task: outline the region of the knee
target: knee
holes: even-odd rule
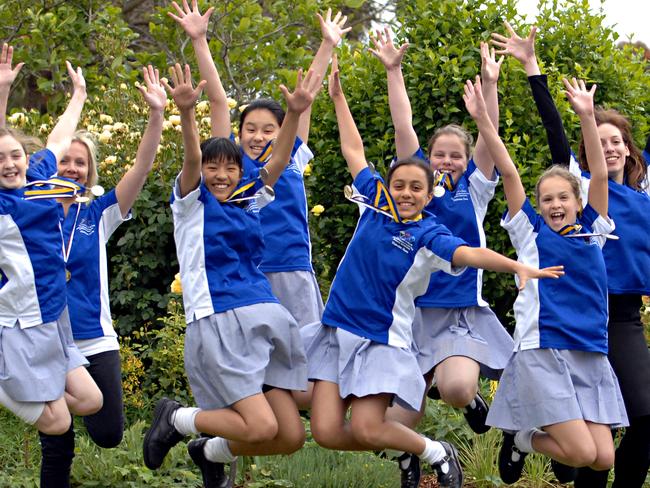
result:
[[[596,457],[594,463],[590,465],[590,468],[596,471],[606,471],[611,469],[614,465],[615,458],[615,454],[613,450],[606,452],[599,452]]]
[[[292,429],[289,431],[281,434],[280,445],[280,452],[277,454],[291,454],[301,449],[305,442],[306,437],[304,428],[300,427],[302,428],[296,429]]]
[[[101,448],[112,448],[116,447],[121,443],[123,436],[123,429],[102,432],[101,434],[95,433],[89,431],[90,436],[96,445]]]
[[[278,434],[278,425],[275,418],[265,418],[256,420],[254,424],[250,425],[246,437],[246,441],[252,443],[257,443],[269,441],[275,438]]]
[[[67,415],[52,415],[44,413],[36,424],[40,432],[53,436],[62,436],[70,429],[72,418],[66,411]]]
[[[77,410],[75,414],[82,416],[86,416],[95,414],[100,411],[103,405],[103,396],[101,392],[98,388],[94,388],[82,397],[76,406]]]
[[[476,396],[478,391],[478,384],[474,381],[471,382],[455,381],[452,383],[448,383],[437,386],[442,400],[449,405],[456,408],[463,408],[470,404]]]
[[[316,418],[312,417],[311,422],[311,430],[312,436],[316,443],[322,447],[330,449],[335,449],[338,445],[339,434],[341,427],[340,425],[334,425],[331,423],[320,420]]]
[[[383,448],[384,447],[380,439],[381,435],[381,426],[380,426],[373,422],[368,422],[364,420],[356,422],[351,422],[351,432],[356,441],[365,446],[375,449]]]
[[[569,449],[564,449],[567,454],[567,458],[571,461],[571,465],[575,467],[585,467],[594,465],[598,457],[598,453],[595,446],[583,445],[578,446],[573,446]]]

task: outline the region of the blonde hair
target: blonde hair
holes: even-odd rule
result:
[[[458,137],[463,145],[466,153],[466,159],[469,161],[471,153],[471,149],[474,142],[471,134],[462,127],[456,124],[448,124],[448,125],[438,128],[430,138],[428,142],[428,156],[430,157],[434,144],[439,137],[443,135],[454,135]]]
[[[42,141],[38,138],[34,136],[29,136],[20,131],[16,129],[7,127],[2,127],[4,128],[0,128],[0,137],[9,136],[15,139],[22,147],[26,155],[31,154],[38,151],[43,148]]]
[[[564,179],[570,183],[571,189],[574,195],[579,202],[581,202],[581,188],[579,179],[569,171],[566,167],[559,165],[553,165],[544,171],[537,181],[535,189],[535,193],[537,205],[539,205],[540,195],[540,187],[542,182],[546,179],[552,177],[559,177]]]
[[[88,190],[93,186],[97,184],[98,178],[98,153],[97,144],[92,134],[84,130],[78,130],[74,135],[71,142],[77,142],[84,145],[86,147],[88,154],[88,173],[86,185],[85,185]]]

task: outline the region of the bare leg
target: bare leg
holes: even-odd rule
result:
[[[278,428],[275,437],[266,441],[255,443],[249,443],[233,441],[229,441],[229,447],[233,455],[261,455],[290,454],[297,451],[303,446],[305,439],[305,430],[290,391],[279,389],[271,389],[265,396],[277,422]]]
[[[386,419],[386,413],[391,400],[391,394],[380,394],[352,399],[351,406],[352,413],[350,422],[352,434],[358,442],[375,450],[387,448],[421,455],[425,448],[425,442],[423,438],[412,430],[398,422]]]
[[[307,391],[292,391],[292,395],[299,410],[310,410],[311,406],[314,384],[311,380],[308,384],[308,388]]]
[[[478,392],[478,382],[480,371],[480,367],[478,363],[472,359],[464,356],[452,356],[439,363],[435,368],[435,373],[436,385],[444,402],[449,405],[456,408],[463,408],[470,404],[476,396]]]
[[[68,372],[66,376],[66,383],[64,396],[70,412],[76,415],[82,416],[94,414],[100,410],[103,404],[103,397],[101,392],[85,367],[78,367],[73,370]]]
[[[344,417],[350,404],[350,400],[343,400],[340,396],[338,384],[325,381],[318,381],[314,383],[311,422],[312,434],[317,443],[323,447],[338,450],[367,450],[371,448],[358,442],[351,432],[349,424]]]
[[[67,432],[70,427],[71,421],[72,419],[64,398],[62,397],[54,401],[47,402],[44,407],[42,414],[36,422],[35,425],[39,431],[51,435],[61,435]]]
[[[532,443],[534,450],[550,457],[566,465],[577,467],[590,466],[596,461],[598,453],[596,444],[587,423],[583,420],[573,420],[543,427],[544,432],[538,433],[533,436]]]
[[[386,414],[386,419],[398,422],[412,429],[416,427],[424,415],[425,411],[427,394],[426,394],[431,386],[433,375],[433,370],[423,376],[426,383],[422,403],[419,411],[415,411],[404,408],[398,405],[394,405],[389,408]]]

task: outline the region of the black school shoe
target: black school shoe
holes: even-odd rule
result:
[[[555,460],[551,459],[551,467],[554,474],[558,482],[564,484],[572,482],[577,478],[578,472],[578,468],[572,467],[559,462]]]
[[[417,455],[405,452],[396,459],[401,473],[401,488],[418,488],[421,476],[420,465],[420,460]]]
[[[446,454],[441,461],[431,465],[437,475],[437,479],[438,483],[441,488],[461,488],[463,483],[463,474],[456,448],[452,445],[444,441],[440,441],[446,452]]]
[[[478,392],[474,400],[475,406],[474,408],[470,408],[469,406],[465,407],[463,414],[468,424],[472,431],[478,434],[482,434],[490,430],[490,426],[485,423],[489,412],[489,408],[483,397]]]
[[[189,442],[187,447],[189,455],[193,461],[200,469],[202,476],[204,488],[230,488],[231,486],[229,477],[225,475],[224,464],[207,460],[204,454],[204,445],[210,439],[206,437],[202,437]]]
[[[499,453],[498,463],[500,478],[507,484],[512,484],[518,481],[522,474],[527,453],[522,452],[515,446],[514,439],[514,434],[503,432],[503,441]]]
[[[147,432],[144,438],[143,447],[144,462],[148,468],[153,470],[157,469],[162,465],[163,461],[169,450],[185,437],[177,431],[172,422],[172,416],[175,411],[182,407],[179,403],[168,398],[162,398],[157,402],[151,427]]]

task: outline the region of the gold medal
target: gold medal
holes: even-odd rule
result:
[[[348,185],[347,184],[344,188],[344,195],[346,199],[351,199],[353,195],[353,191],[351,187]]]
[[[65,272],[66,278],[66,282],[69,282],[71,279],[71,273],[66,267]]]

